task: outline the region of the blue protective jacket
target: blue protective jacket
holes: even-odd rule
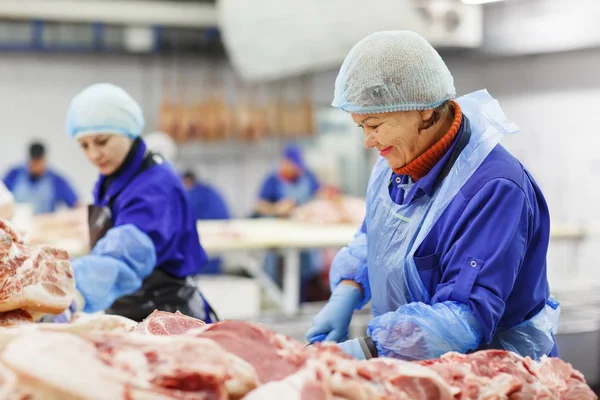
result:
[[[305,204],[313,198],[320,188],[320,184],[314,174],[308,170],[304,170],[302,175],[295,182],[288,182],[282,179],[277,172],[270,173],[264,181],[261,187],[259,195],[259,199],[269,202],[277,202],[285,198],[293,199],[297,205]]]
[[[188,192],[190,203],[195,220],[222,220],[230,218],[230,214],[227,206],[223,198],[217,190],[206,184],[200,183],[196,183]],[[206,265],[200,273],[207,274],[216,274],[221,272],[222,259],[218,257],[209,259]]]
[[[144,279],[157,267],[179,278],[198,274],[207,261],[206,253],[201,246],[186,191],[180,178],[169,163],[163,162],[139,172],[146,150],[145,144],[140,140],[140,145],[129,155],[105,193],[101,194],[106,176],[100,176],[94,191],[94,203],[98,206],[110,206],[114,225],[92,250],[91,254],[73,261],[77,288],[86,300],[86,312],[92,312],[108,308],[117,298],[134,292],[140,288]]]
[[[3,180],[7,188],[12,192],[16,202],[21,203],[29,203],[33,205],[34,209],[34,213],[38,214],[55,212],[58,206],[63,204],[69,207],[74,207],[78,201],[78,197],[75,191],[63,177],[51,170],[46,171],[42,176],[36,177],[31,176],[26,166],[12,168],[6,175]]]
[[[391,313],[376,316],[369,326],[368,334],[396,328],[396,332],[380,334],[392,341],[394,335],[402,337],[399,324],[403,314],[417,325],[453,315],[465,315],[465,322],[474,317],[468,332],[475,335],[480,348],[495,347],[493,340],[496,334],[520,324],[544,310],[550,295],[546,272],[546,261],[550,232],[550,221],[548,207],[539,188],[529,173],[511,154],[498,143],[450,202],[416,250],[413,257],[417,273],[430,299],[430,304],[410,303]],[[354,280],[363,286],[365,295],[360,308],[370,300],[372,291],[377,290],[370,285],[366,249],[366,233],[378,226],[369,226],[367,217],[352,244],[340,252],[334,261],[330,276],[333,289],[343,279]],[[464,131],[468,119],[463,115],[463,123],[451,148],[428,174],[415,183],[410,184],[409,177],[389,172],[389,197],[398,205],[411,204],[423,196],[430,196],[434,191],[437,180]],[[416,349],[412,354],[415,358],[440,356],[433,350]],[[394,355],[383,343],[376,343],[381,355]],[[454,349],[458,351],[476,350],[476,348]],[[550,355],[558,354],[555,345]]]

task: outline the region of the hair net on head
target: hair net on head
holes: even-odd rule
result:
[[[356,44],[346,57],[336,79],[333,106],[348,112],[360,114],[431,109],[456,96],[452,75],[436,50],[422,37],[411,31],[386,31],[371,34]]]
[[[103,83],[89,86],[74,97],[69,107],[67,118],[67,129],[70,136],[74,138],[86,135],[102,133],[107,134],[119,134],[131,138],[139,137],[145,123],[142,110],[136,101],[123,89],[115,85]]]
[[[290,161],[296,165],[301,169],[305,169],[305,166],[302,154],[301,148],[294,144],[291,144],[285,147],[284,154],[284,158]]]
[[[177,146],[173,139],[165,133],[157,131],[149,134],[143,137],[145,143],[148,149],[153,152],[161,155],[166,161],[173,162],[177,155]]]

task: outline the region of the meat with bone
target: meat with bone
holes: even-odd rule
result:
[[[452,400],[454,392],[450,386],[437,374],[426,367],[410,362],[383,358],[360,362],[340,355],[333,349],[337,347],[336,345],[314,345],[306,349],[311,353],[310,362],[317,360],[327,367],[330,375],[329,382],[331,393],[336,399],[357,400],[388,399]]]
[[[281,380],[267,383],[261,386],[244,397],[243,400],[285,399],[288,400],[328,400],[333,399],[329,386],[330,374],[324,364],[316,362],[311,362],[297,372]]]
[[[261,383],[265,383],[282,379],[298,371],[306,361],[306,357],[300,344],[285,336],[276,334],[263,325],[237,321],[221,321],[189,332],[188,335],[210,339],[216,342],[227,351],[243,359],[255,367]]]
[[[17,375],[8,368],[1,364],[0,365],[0,400],[28,400],[27,397],[22,396],[18,387]]]
[[[0,328],[14,327],[15,326],[29,325],[34,323],[34,319],[27,311],[23,310],[12,310],[14,311],[0,312]]]
[[[584,378],[568,364],[556,358],[549,359],[544,357],[539,364],[528,358],[524,358],[514,353],[500,350],[488,350],[466,355],[457,353],[447,353],[438,359],[420,362],[420,364],[426,366],[439,374],[456,392],[455,399],[498,399],[509,398],[513,400],[538,399],[564,399],[568,398],[587,399],[597,399],[596,395],[591,391]],[[576,393],[576,397],[566,397],[570,393]]]
[[[193,337],[177,336],[166,337],[129,334],[94,333],[78,337],[66,333],[44,332],[33,330],[16,338],[8,344],[0,356],[0,360],[17,375],[19,384],[30,398],[56,399],[157,399],[216,400],[239,399],[257,386],[257,376],[252,366],[225,351],[212,341]]]
[[[53,314],[59,314],[69,307],[74,293],[75,285],[73,274],[68,255],[65,251],[48,246],[30,247],[25,245],[14,229],[6,221],[0,220],[0,312],[24,309],[35,318],[46,313]]]
[[[0,329],[0,398],[10,387],[13,392],[6,400],[67,399],[183,399],[187,400],[222,399],[321,399],[325,400],[402,399],[512,399],[597,399],[581,374],[570,365],[554,358],[543,358],[539,363],[505,351],[482,351],[466,355],[450,353],[436,360],[417,362],[407,362],[384,358],[358,362],[344,354],[336,344],[320,343],[306,347],[261,325],[236,321],[226,321],[209,325],[177,313],[155,312],[132,332],[133,321],[113,316],[97,316],[81,317],[69,324],[31,324]]]
[[[262,325],[236,321],[224,321],[194,329],[188,323],[189,317],[175,314],[154,312],[144,323],[152,325],[154,319],[160,322],[160,328],[150,332],[147,328],[141,329],[147,333],[165,335],[179,334],[190,328],[187,335],[209,338],[220,344],[225,350],[238,356],[254,366],[262,383],[269,385],[269,391],[259,393],[277,393],[281,390],[290,393],[299,387],[309,362],[316,361],[326,366],[329,373],[328,385],[332,395],[339,399],[399,398],[403,399],[426,398],[487,399],[497,395],[501,398],[522,399],[530,397],[563,398],[573,392],[582,399],[596,399],[591,390],[577,371],[566,368],[561,360],[545,359],[539,364],[506,351],[484,351],[466,355],[451,353],[437,360],[412,363],[382,359],[360,362],[352,360],[335,345],[321,344],[305,347],[285,336],[277,334]],[[293,375],[295,384],[273,384]],[[552,374],[547,369],[561,377],[559,384],[556,378],[544,379]]]
[[[203,327],[206,324],[202,321],[182,314],[179,311],[172,313],[156,310],[135,327],[134,331],[138,333],[154,335],[180,335],[190,330]]]
[[[32,319],[30,323],[23,323],[16,325],[0,327],[0,350],[7,346],[9,343],[19,336],[32,331],[50,332],[67,333],[75,335],[84,335],[93,332],[119,332],[123,333],[130,332],[136,326],[136,322],[121,316],[113,315],[86,315],[84,316],[78,316],[72,323],[38,323],[34,324]],[[4,313],[5,314],[11,314],[14,312]]]
[[[558,394],[560,400],[595,399],[595,395],[587,384],[583,375],[578,371],[574,369],[572,365],[563,361],[558,358],[553,358],[543,357],[538,364],[528,359],[531,369],[536,375],[553,393]]]

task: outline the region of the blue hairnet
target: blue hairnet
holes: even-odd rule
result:
[[[302,150],[298,145],[290,144],[285,148],[284,153],[284,158],[290,161],[296,165],[303,170],[305,169],[305,165],[302,154]]]
[[[111,84],[104,83],[90,86],[75,96],[69,107],[67,119],[67,129],[70,136],[76,138],[84,135],[101,133],[110,134],[119,134],[131,138],[139,137],[145,123],[142,111],[138,104],[126,91],[119,87]]]
[[[371,34],[356,44],[346,57],[336,79],[333,106],[348,112],[360,114],[431,109],[456,96],[452,75],[436,50],[422,37],[411,31],[386,31]]]

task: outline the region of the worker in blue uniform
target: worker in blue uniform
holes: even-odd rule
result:
[[[218,191],[210,185],[199,181],[196,176],[192,171],[186,171],[183,175],[183,181],[187,191],[193,215],[196,220],[225,220],[230,219],[230,214],[224,199]],[[207,264],[201,271],[202,274],[217,274],[221,273],[222,259],[218,257],[209,259]]]
[[[5,185],[13,193],[16,203],[26,203],[32,205],[34,214],[46,214],[55,212],[60,205],[64,205],[70,208],[78,206],[78,197],[75,191],[63,176],[47,167],[46,150],[44,144],[39,142],[33,142],[29,148],[29,160],[27,166],[20,166],[12,168],[5,176],[3,180]]]
[[[315,318],[307,336],[310,341],[337,341],[345,352],[359,359],[381,356],[412,360],[436,358],[449,351],[465,353],[483,349],[504,349],[537,359],[545,355],[557,356],[555,336],[560,310],[559,305],[550,294],[546,261],[550,231],[549,211],[542,192],[530,174],[519,161],[498,143],[505,135],[517,133],[519,128],[505,116],[498,103],[484,89],[456,99],[452,75],[439,55],[427,41],[413,32],[391,31],[371,34],[356,45],[347,56],[336,79],[333,105],[349,113],[365,134],[365,147],[379,150],[380,156],[372,171],[368,185],[366,218],[351,243],[336,255],[330,271],[332,294],[329,301]],[[346,340],[353,311],[360,309],[370,300],[373,316],[365,336]]]
[[[319,191],[320,185],[316,177],[307,167],[304,161],[301,150],[296,144],[290,144],[285,148],[282,160],[278,169],[268,174],[261,187],[259,195],[259,200],[256,207],[255,214],[261,217],[288,217],[297,206],[300,206],[312,200]]]
[[[295,144],[290,144],[285,147],[282,159],[277,169],[268,174],[262,185],[259,194],[259,200],[256,207],[255,216],[264,217],[286,218],[290,216],[296,207],[306,204],[318,195],[320,184],[317,178],[307,166],[304,160],[300,147]],[[324,266],[322,251],[314,249],[300,252],[301,284],[300,290],[302,302],[311,300],[307,293],[314,292],[313,287],[319,287],[320,275]],[[275,282],[280,283],[282,279],[282,274],[279,266],[282,262],[282,258],[278,257],[272,252],[267,252],[265,259],[265,271]]]
[[[94,202],[89,215],[91,253],[72,261],[78,295],[69,311],[82,310],[89,313],[104,310],[108,313],[121,315],[139,321],[156,309],[172,312],[177,311],[210,322],[216,317],[190,277],[198,274],[208,259],[200,244],[188,198],[181,179],[170,164],[148,150],[140,135],[144,125],[143,114],[138,104],[122,88],[109,84],[96,84],[85,89],[73,99],[68,111],[67,124],[69,135],[78,142],[86,157],[99,171],[100,175],[94,190]]]

